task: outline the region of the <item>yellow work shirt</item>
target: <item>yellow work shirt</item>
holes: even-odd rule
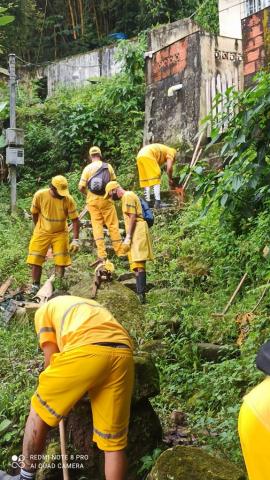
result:
[[[79,184],[79,188],[80,188],[84,187],[87,191],[87,196],[86,203],[88,203],[93,199],[97,198],[101,198],[101,196],[93,193],[88,189],[88,183],[90,179],[101,167],[103,162],[100,160],[98,160],[91,163],[85,167],[82,173]],[[112,166],[108,163],[107,162],[109,172],[110,174],[110,181],[116,180],[116,176]]]
[[[249,406],[255,415],[270,432],[270,378],[268,375],[264,381],[263,381],[249,392],[244,398],[244,402]]]
[[[132,341],[127,332],[116,320],[109,311],[95,301],[75,296],[59,296],[46,303],[38,309],[35,315],[35,326],[41,348],[45,342],[56,343],[61,353],[67,351],[83,346],[101,342],[121,343],[127,345],[132,349]]]
[[[128,232],[130,220],[129,214],[136,214],[136,223],[132,238],[130,251],[128,255],[129,261],[131,264],[135,262],[143,262],[147,260],[153,260],[152,242],[151,241],[149,230],[147,223],[144,219],[143,216],[141,204],[139,197],[132,191],[126,191],[122,197],[122,209],[125,225],[126,232]]]
[[[130,219],[128,214],[136,214],[137,218],[136,221],[139,222],[144,222],[141,203],[138,196],[133,192],[131,191],[126,191],[122,197],[121,202],[122,200],[122,209],[126,230],[127,231],[128,231],[129,223]]]
[[[74,219],[78,218],[78,214],[75,202],[73,198],[70,195],[62,199],[59,199],[52,196],[49,188],[47,189],[42,189],[36,192],[33,198],[31,209],[31,214],[39,214],[38,221],[34,230],[36,230],[51,234],[67,231],[67,218]]]
[[[176,151],[175,149],[162,144],[150,144],[145,146],[138,152],[137,159],[141,157],[150,158],[148,159],[155,160],[158,164],[160,166],[167,162],[166,156],[168,155],[174,159],[175,159]]]

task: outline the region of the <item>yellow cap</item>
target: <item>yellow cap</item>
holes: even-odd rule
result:
[[[69,195],[68,184],[67,180],[64,176],[60,175],[59,175],[52,178],[51,183],[56,189],[59,195],[65,197]]]
[[[95,146],[91,147],[89,150],[89,154],[90,156],[98,154],[101,158],[101,151],[99,147]]]
[[[120,187],[119,183],[116,181],[110,181],[106,186],[105,191],[104,199],[105,197],[105,199],[109,197],[109,194],[111,191]]]

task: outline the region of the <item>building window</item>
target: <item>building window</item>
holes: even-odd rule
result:
[[[248,16],[261,10],[269,6],[270,6],[270,0],[246,0],[246,15]]]

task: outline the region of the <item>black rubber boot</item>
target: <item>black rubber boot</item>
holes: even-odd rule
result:
[[[146,302],[146,271],[144,270],[145,271],[140,271],[136,277],[136,287],[138,296],[141,304],[145,304]]]
[[[156,209],[160,209],[161,207],[161,200],[155,200],[154,207]]]

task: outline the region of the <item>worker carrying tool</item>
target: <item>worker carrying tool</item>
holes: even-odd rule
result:
[[[107,256],[104,237],[104,224],[108,229],[109,233],[115,253],[117,254],[122,241],[119,229],[119,223],[116,210],[113,202],[109,199],[104,199],[105,189],[108,182],[116,179],[115,173],[111,165],[102,161],[102,155],[99,147],[94,146],[89,149],[89,155],[91,163],[84,168],[79,184],[79,189],[83,194],[87,196],[86,200],[91,220],[93,231],[93,235],[97,248],[98,261],[102,262]]]
[[[265,379],[251,390],[245,397],[239,413],[238,428],[242,449],[249,480],[266,480],[269,478],[270,468],[269,443],[270,443],[270,353],[270,343],[268,340],[260,349],[256,358],[256,364],[258,369],[262,371],[267,375]]]
[[[34,296],[40,288],[40,282],[42,271],[42,266],[45,260],[48,249],[51,245],[55,267],[56,278],[62,278],[64,275],[65,268],[71,264],[70,253],[75,253],[79,248],[79,225],[78,214],[75,202],[68,190],[68,182],[64,176],[59,175],[52,178],[50,188],[41,189],[35,193],[32,203],[31,210],[35,227],[29,246],[29,251],[27,259],[27,263],[32,266],[32,285],[30,294]],[[69,238],[67,222],[68,217],[72,220],[73,232],[73,240],[69,247]]]
[[[156,143],[157,144],[150,144],[143,147],[139,152],[137,156],[137,165],[138,169],[140,186],[144,189],[145,198],[147,202],[150,202],[150,188],[153,186],[155,201],[154,208],[160,208],[161,206],[160,194],[161,174],[161,166],[165,164],[170,188],[174,187],[173,176],[173,166],[176,156],[176,150],[165,145]]]
[[[29,480],[34,479],[38,461],[45,448],[47,434],[50,428],[57,426],[79,400],[88,392],[93,416],[93,440],[105,454],[105,480],[126,480],[126,452],[127,438],[134,377],[133,346],[127,331],[119,324],[109,311],[95,301],[74,296],[59,296],[40,306],[35,316],[35,327],[45,359],[45,370],[40,374],[38,386],[31,400],[31,406],[25,429],[22,454],[23,464],[20,474],[15,477],[4,475],[4,479]]]
[[[146,298],[146,260],[153,260],[152,245],[148,225],[145,219],[144,221],[141,203],[138,196],[133,191],[125,191],[116,181],[112,181],[107,184],[105,198],[110,198],[113,200],[121,200],[122,204],[122,210],[125,224],[126,236],[121,247],[120,251],[122,255],[128,255],[131,270],[135,272],[136,278],[136,287],[140,302],[144,305]]]

